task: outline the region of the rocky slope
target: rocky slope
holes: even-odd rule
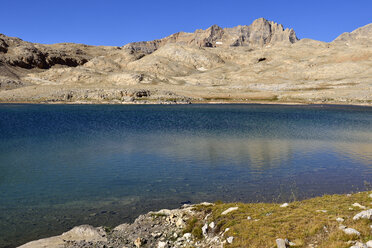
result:
[[[367,248],[372,247],[371,233],[372,229],[372,209],[368,206],[372,197],[371,192],[361,192],[356,194],[325,196],[298,202],[280,204],[260,203],[247,204],[237,203],[221,204],[204,203],[197,205],[184,205],[179,209],[169,210],[165,209],[155,212],[151,212],[140,216],[131,224],[122,224],[114,228],[102,227],[97,228],[87,225],[78,226],[62,235],[30,242],[19,248],[72,248],[95,247],[99,248],[110,247],[114,248],[147,247],[167,248],[174,247],[192,247],[209,248],[232,247],[254,247],[267,248],[271,247],[286,248],[290,247],[357,248]]]
[[[333,42],[327,43],[308,39],[298,40],[293,29],[284,29],[282,25],[260,18],[248,26],[239,26],[232,28],[221,28],[215,25],[205,30],[198,30],[193,33],[177,33],[160,40],[131,43],[122,47],[101,47],[78,44],[60,44],[46,45],[30,43],[3,35],[0,36],[0,102],[38,102],[49,103],[53,102],[74,103],[178,103],[201,102],[259,102],[282,103],[313,103],[372,104],[372,49],[371,45],[372,37],[371,24],[349,33],[343,34]]]

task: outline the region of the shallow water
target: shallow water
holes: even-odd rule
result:
[[[113,226],[131,220],[140,214],[154,209],[179,207],[182,202],[196,203],[202,201],[242,201],[247,202],[266,201],[275,202],[295,200],[331,193],[346,193],[370,188],[372,181],[372,108],[362,107],[244,105],[34,105],[2,104],[0,108],[0,247],[12,247],[27,241],[61,233],[76,225],[86,224]]]

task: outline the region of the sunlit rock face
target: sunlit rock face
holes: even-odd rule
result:
[[[231,28],[222,28],[217,25],[214,25],[205,30],[200,29],[195,31],[194,33],[190,33],[180,32],[164,38],[163,39],[144,42],[136,42],[123,46],[126,48],[147,53],[151,53],[166,44],[172,43],[200,47],[226,47],[237,46],[260,47],[271,44],[278,44],[276,43],[288,44],[295,43],[298,39],[294,30],[292,29],[284,29],[283,25],[261,18],[256,20],[250,25],[238,26]]]

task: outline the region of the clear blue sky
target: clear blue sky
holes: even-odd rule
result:
[[[261,17],[280,23],[285,27],[294,28],[299,38],[308,38],[325,41],[331,41],[343,32],[348,32],[372,22],[372,0],[278,0],[274,1],[270,0],[232,0],[228,1],[210,0],[190,0],[186,1],[168,0],[154,0],[150,1],[142,0],[135,1],[115,0],[63,0],[1,0],[0,11],[1,20],[0,25],[0,32],[9,36],[16,36],[28,41],[43,43],[74,42],[96,45],[113,45],[120,46],[133,41],[150,40],[163,37],[179,31],[191,32],[200,28],[204,29],[214,24],[224,27],[232,27],[238,25],[249,25],[254,20]]]

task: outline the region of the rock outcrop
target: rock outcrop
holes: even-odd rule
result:
[[[256,20],[250,25],[239,26],[231,28],[222,28],[217,25],[214,25],[205,30],[198,29],[193,33],[180,32],[158,40],[131,43],[123,47],[136,51],[141,51],[147,53],[151,53],[163,46],[170,43],[174,43],[191,46],[202,47],[226,47],[237,46],[260,47],[272,44],[281,43],[288,44],[295,43],[298,39],[293,29],[284,29],[282,25],[262,18]]]

